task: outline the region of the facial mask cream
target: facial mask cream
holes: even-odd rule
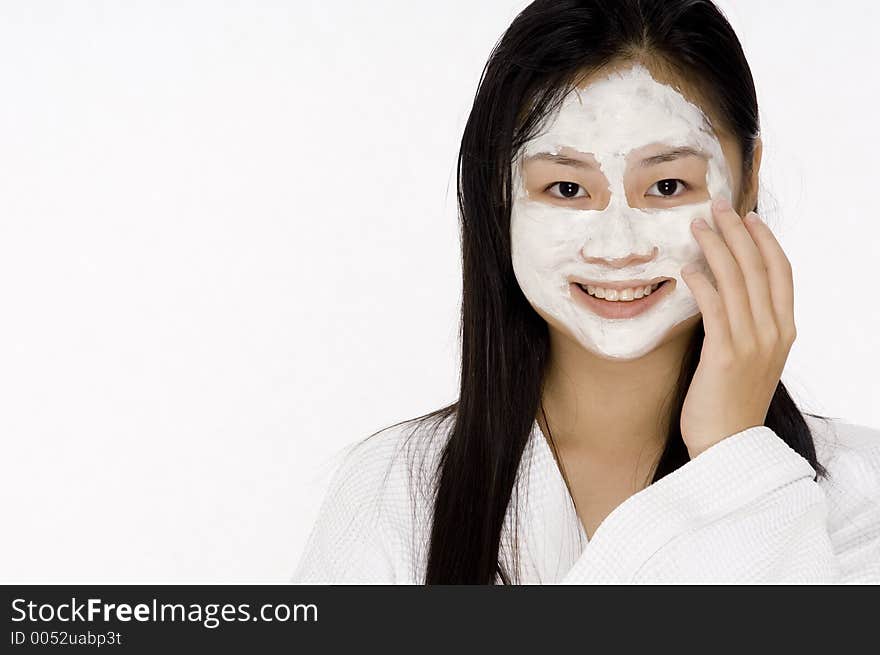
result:
[[[732,179],[719,142],[702,110],[669,85],[658,83],[644,66],[637,65],[570,92],[557,112],[550,115],[536,135],[514,159],[511,228],[512,260],[515,276],[526,298],[535,308],[555,318],[585,349],[607,358],[634,359],[654,349],[674,326],[700,312],[695,299],[681,278],[680,268],[693,261],[714,281],[700,247],[691,233],[690,222],[700,216],[712,226],[711,199],[719,195],[731,199]],[[657,143],[671,148],[690,147],[703,153],[707,159],[706,185],[710,196],[706,201],[663,208],[640,208],[629,206],[624,181],[628,156],[633,150]],[[604,209],[575,209],[531,198],[525,190],[522,166],[526,159],[539,153],[558,154],[565,147],[593,155],[608,182],[610,200]],[[604,318],[590,309],[570,286],[572,276],[602,283],[670,277],[676,283],[645,311],[629,318]],[[634,255],[645,256],[654,254],[649,260],[621,266],[607,264]]]

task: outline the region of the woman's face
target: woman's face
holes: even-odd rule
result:
[[[689,226],[692,220],[701,216],[712,226],[711,199],[719,195],[735,201],[733,190],[740,187],[741,156],[735,140],[715,133],[703,112],[671,86],[656,81],[645,67],[640,64],[592,76],[566,97],[559,111],[550,115],[535,137],[525,145],[513,162],[514,191],[511,218],[512,265],[519,285],[532,306],[550,324],[598,356],[613,359],[636,359],[667,341],[676,327],[699,314],[697,303],[680,276],[681,267],[694,261],[715,281]]]

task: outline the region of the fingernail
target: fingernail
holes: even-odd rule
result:
[[[748,212],[744,219],[744,220],[748,221],[752,223],[759,223],[760,221],[760,217],[753,211],[749,211],[751,212]]]
[[[725,211],[731,209],[731,204],[729,200],[724,196],[718,196],[713,199],[712,205],[715,210],[720,211]]]
[[[695,228],[700,229],[708,229],[708,225],[706,221],[705,220],[701,218],[696,218],[692,223]]]

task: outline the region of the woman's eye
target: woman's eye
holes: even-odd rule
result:
[[[646,195],[670,197],[679,195],[687,190],[688,186],[685,182],[679,179],[663,179],[651,186]],[[651,190],[656,188],[658,193],[651,193]]]
[[[589,197],[589,194],[579,184],[568,182],[558,182],[549,186],[546,190],[549,191],[554,188],[558,187],[558,194],[550,194],[557,198],[569,199],[577,197],[578,191],[583,191],[583,197]]]

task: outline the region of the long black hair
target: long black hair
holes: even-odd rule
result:
[[[539,411],[549,347],[548,325],[527,302],[513,274],[510,243],[511,164],[513,157],[576,82],[577,76],[616,62],[646,60],[662,63],[700,90],[725,127],[741,146],[744,182],[750,178],[759,125],[756,91],[750,69],[733,29],[711,0],[537,0],[520,13],[496,44],[485,67],[463,135],[458,160],[458,204],[461,232],[463,287],[460,323],[461,369],[458,401],[415,420],[451,419],[451,427],[436,470],[432,520],[424,583],[429,584],[488,584],[513,581],[499,556],[502,529],[524,449]],[[666,443],[651,483],[663,477],[690,460],[678,426],[682,404],[697,365],[705,332],[700,320],[689,343],[670,402],[671,416]],[[812,436],[803,415],[780,380],[775,391],[764,423],[824,476],[828,473],[818,462]]]

